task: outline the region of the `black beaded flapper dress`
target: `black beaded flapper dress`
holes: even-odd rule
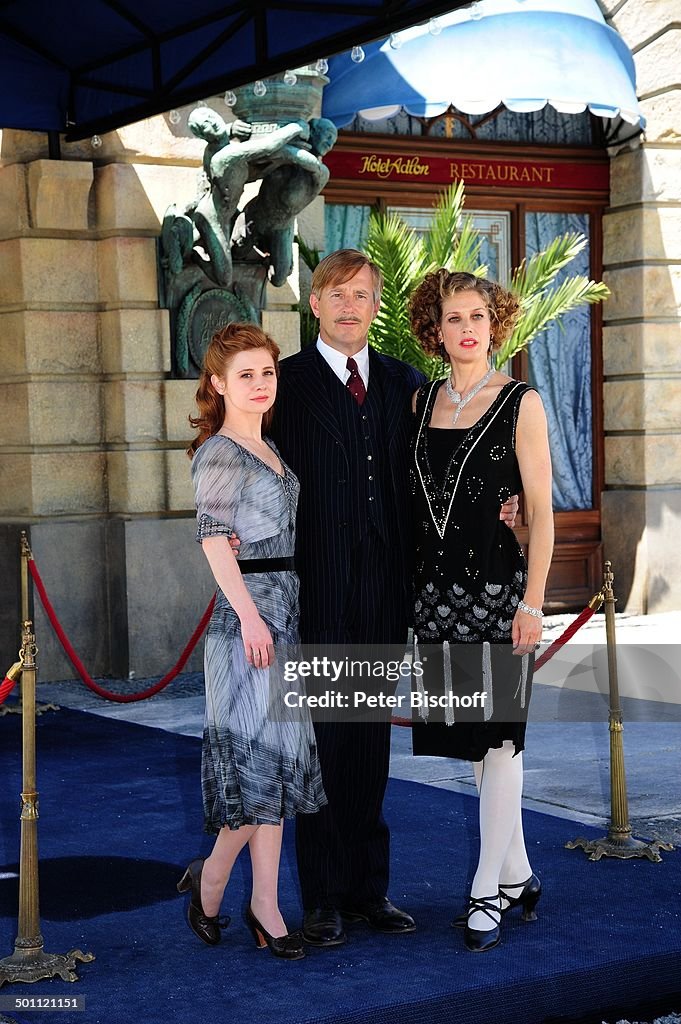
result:
[[[512,653],[511,631],[513,619],[526,587],[527,571],[525,556],[512,530],[498,519],[501,504],[523,488],[515,451],[515,433],[520,400],[531,387],[523,382],[510,381],[502,387],[486,413],[469,429],[430,428],[431,415],[442,380],[423,385],[417,396],[415,441],[410,469],[416,542],[414,584],[414,656],[424,667],[424,675],[414,679],[416,690],[441,697],[446,708],[435,713],[424,707],[415,712],[412,734],[414,754],[455,757],[478,761],[510,739],[517,753],[524,748],[527,709],[531,692],[533,655],[517,656]],[[484,701],[472,707],[469,699],[474,692],[485,693]]]

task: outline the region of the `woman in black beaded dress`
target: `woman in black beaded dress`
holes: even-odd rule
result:
[[[427,276],[412,296],[410,307],[412,329],[429,355],[439,352],[451,365],[451,377],[423,385],[414,396],[416,427],[412,469],[412,486],[416,529],[414,627],[418,658],[428,669],[417,685],[424,694],[438,689],[445,707],[437,722],[427,708],[413,727],[414,754],[462,758],[473,761],[480,798],[480,855],[467,914],[455,922],[465,925],[465,944],[471,951],[484,951],[498,944],[502,914],[519,904],[531,920],[541,887],[529,864],[521,823],[522,754],[535,648],[541,638],[543,598],[553,545],[550,461],[545,414],[538,394],[528,385],[490,368],[491,353],[508,337],[519,315],[519,300],[495,283],[442,269]],[[523,490],[529,535],[528,563],[511,529],[498,518],[501,503]]]

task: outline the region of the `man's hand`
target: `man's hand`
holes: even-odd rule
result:
[[[235,556],[238,556],[240,545],[240,539],[236,533],[233,533],[228,536],[229,545],[233,552]]]
[[[501,521],[506,523],[510,528],[514,527],[519,507],[519,499],[518,495],[512,495],[507,501],[502,504],[499,517]]]

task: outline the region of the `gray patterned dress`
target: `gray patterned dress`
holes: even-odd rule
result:
[[[206,832],[217,833],[225,824],[233,830],[246,824],[278,824],[281,818],[315,812],[326,803],[311,721],[299,711],[288,716],[270,713],[271,701],[293,687],[281,676],[280,660],[267,670],[254,668],[246,660],[238,617],[219,588],[205,643],[206,706],[201,773]],[[282,459],[283,477],[249,451],[225,435],[214,435],[204,442],[193,457],[192,469],[198,525],[197,540],[236,533],[241,541],[239,559],[265,559],[293,556],[295,543],[295,516],[299,490],[298,480]],[[278,648],[288,649],[298,643],[298,578],[294,571],[249,573],[242,577]]]

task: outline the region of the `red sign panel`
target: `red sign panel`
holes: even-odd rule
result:
[[[609,166],[607,162],[597,163],[562,162],[547,160],[453,158],[428,155],[416,156],[354,151],[332,151],[323,158],[334,178],[371,181],[419,182],[433,184],[448,184],[462,179],[467,185],[526,189],[538,188],[599,191],[607,192],[609,187]]]

